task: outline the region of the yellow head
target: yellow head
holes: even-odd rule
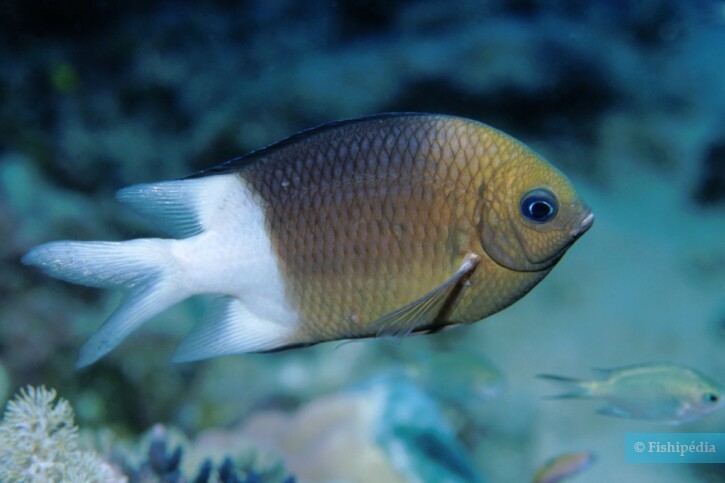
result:
[[[509,138],[503,142],[507,156],[493,168],[484,188],[483,214],[479,228],[482,235],[482,245],[487,254],[497,263],[509,269],[519,271],[538,271],[550,268],[557,262],[574,241],[591,227],[594,219],[590,209],[580,200],[569,180],[559,171],[535,153]]]

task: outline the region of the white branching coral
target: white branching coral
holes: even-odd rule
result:
[[[62,397],[56,402],[57,391],[43,387],[36,388],[29,386],[20,391],[18,395],[8,403],[3,419],[0,423],[0,481],[27,482],[71,482],[100,483],[125,481],[125,478],[116,475],[112,467],[103,461],[93,452],[80,450],[78,430],[74,423],[74,414],[70,404]]]

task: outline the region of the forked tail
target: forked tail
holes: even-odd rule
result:
[[[22,258],[23,263],[39,267],[50,276],[73,283],[92,287],[124,289],[127,294],[119,307],[81,349],[76,367],[80,368],[92,364],[116,347],[119,343],[145,321],[191,295],[178,285],[178,278],[174,276],[177,268],[169,247],[170,240],[156,239],[140,239],[122,242],[92,242],[58,241],[41,245],[33,249]]]
[[[117,197],[178,239],[142,239],[120,242],[92,242],[58,241],[36,247],[23,257],[24,264],[37,266],[50,276],[73,283],[95,287],[124,290],[125,297],[121,305],[81,349],[77,367],[87,366],[108,353],[133,331],[150,318],[194,294],[214,294],[225,295],[180,346],[175,356],[176,361],[191,361],[228,354],[272,350],[309,341],[297,338],[295,311],[288,304],[272,247],[265,230],[264,214],[251,193],[234,174],[130,186],[120,191]]]
[[[566,392],[557,395],[547,396],[546,399],[588,398],[595,397],[596,381],[591,381],[548,374],[540,374],[536,377],[547,380],[552,381],[562,387]]]

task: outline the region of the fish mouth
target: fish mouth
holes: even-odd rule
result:
[[[590,229],[594,222],[594,216],[590,208],[586,208],[574,221],[572,224],[572,229],[570,230],[570,234],[574,240],[575,240],[581,236]]]
[[[571,240],[554,255],[549,259],[552,265],[557,262],[574,243],[580,237],[587,231],[590,229],[594,222],[594,216],[591,210],[586,206],[582,213],[576,217],[572,224],[572,227],[569,232]],[[533,262],[529,258],[529,262]]]

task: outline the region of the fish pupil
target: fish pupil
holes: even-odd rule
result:
[[[707,393],[704,398],[706,402],[713,403],[714,403],[718,402],[719,398],[717,394],[711,393]]]
[[[543,219],[549,216],[553,210],[551,206],[544,201],[538,201],[531,204],[530,210],[533,218],[538,219]]]
[[[556,199],[553,194],[546,190],[542,189],[538,189],[528,193],[523,199],[521,206],[522,214],[528,219],[535,222],[540,223],[548,221],[555,216],[557,209]]]

